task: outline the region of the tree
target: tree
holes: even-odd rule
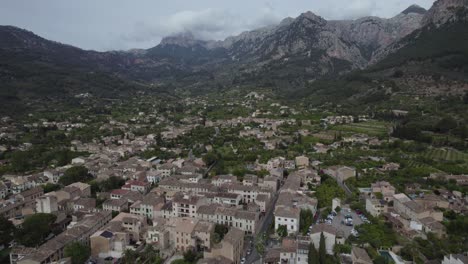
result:
[[[73,242],[65,246],[64,251],[65,258],[66,257],[70,257],[72,261],[72,264],[81,264],[86,262],[90,256],[91,252],[89,247],[81,243],[77,242]]]
[[[435,125],[435,130],[442,133],[445,133],[457,127],[457,122],[454,118],[450,117],[446,117],[442,119]]]
[[[64,185],[68,185],[77,182],[85,182],[90,181],[91,177],[88,172],[88,169],[83,166],[75,166],[66,170],[63,176],[59,179],[59,183],[63,184]]]
[[[310,226],[312,225],[314,218],[312,211],[309,209],[305,210],[301,210],[300,213],[300,232],[305,236],[308,231]]]
[[[44,193],[48,193],[50,192],[59,190],[61,188],[59,184],[49,183],[48,183],[43,186]]]
[[[341,208],[342,207],[338,206],[334,209],[336,213],[340,213],[341,212]]]
[[[154,264],[159,264],[163,263],[163,261],[160,256],[159,253],[159,251],[154,249],[154,247],[150,245],[147,245],[141,254],[140,254],[144,260],[143,262]]]
[[[319,260],[320,264],[324,264],[326,260],[327,251],[326,250],[326,240],[324,235],[323,232],[321,232],[319,246]]]
[[[15,231],[15,227],[12,222],[11,222],[7,219],[1,216],[0,217],[0,246],[2,245],[6,245],[12,241],[13,239],[13,235]]]
[[[277,231],[278,236],[280,236],[282,238],[286,237],[288,235],[287,226],[285,225],[279,225]]]
[[[387,258],[386,258],[383,256],[378,256],[373,262],[376,264],[388,264],[388,262]]]
[[[321,208],[329,206],[333,205],[332,204],[332,199],[336,197],[341,198],[341,199],[345,197],[345,194],[343,190],[336,182],[336,181],[330,178],[327,178],[318,188],[317,186],[316,196],[318,200],[318,203]]]
[[[23,245],[29,247],[35,247],[41,244],[45,239],[52,231],[52,224],[56,221],[56,216],[52,214],[39,213],[27,217],[23,223],[22,228],[18,229],[15,233],[15,237],[18,242]]]
[[[317,251],[313,243],[311,242],[309,245],[308,260],[308,264],[319,264],[319,256]]]
[[[216,224],[215,227],[215,235],[218,237],[214,240],[219,240],[214,242],[216,243],[219,242],[223,239],[225,234],[229,231],[229,228],[225,225],[220,224]]]
[[[194,263],[196,262],[198,257],[195,251],[191,249],[190,248],[189,250],[185,251],[184,255],[183,253],[184,259],[187,263]]]
[[[122,259],[122,263],[136,263],[136,262],[138,258],[138,253],[133,250],[130,249],[126,249],[123,255]]]
[[[206,165],[209,166],[210,166],[217,161],[218,157],[217,156],[214,152],[209,152],[205,154],[202,158]]]

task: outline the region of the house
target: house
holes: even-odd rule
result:
[[[88,184],[79,182],[75,182],[67,186],[68,187],[74,187],[78,188],[81,192],[81,197],[91,197],[91,186]]]
[[[337,182],[342,183],[346,180],[350,178],[356,177],[356,169],[352,167],[344,166],[334,166],[330,167],[326,168],[328,169],[324,169],[324,173],[334,178]]]
[[[117,216],[112,219],[106,229],[112,232],[124,232],[128,234],[128,237],[132,242],[145,241],[144,232],[147,226],[147,222],[146,217],[127,213],[121,211]]]
[[[275,176],[266,175],[263,179],[260,179],[258,183],[258,187],[265,189],[271,190],[275,192],[278,190],[279,184],[279,178]]]
[[[153,226],[148,227],[146,233],[146,243],[151,245],[156,248],[161,250],[164,249],[168,249],[171,244],[170,237],[170,233],[168,229],[166,227],[166,220],[164,219],[158,218],[153,221]]]
[[[427,234],[431,233],[435,234],[438,238],[442,238],[446,237],[446,230],[445,226],[432,217],[427,217],[420,220],[422,227],[423,232]]]
[[[244,245],[244,232],[237,228],[230,228],[228,232],[225,235],[222,241],[218,244],[212,247],[211,251],[204,251],[204,258],[210,258],[223,257],[230,261],[234,264],[238,264],[240,263]]]
[[[383,165],[382,164],[381,170],[384,171],[395,171],[399,170],[400,166],[398,163],[387,163]]]
[[[297,168],[304,168],[308,166],[309,166],[309,158],[305,156],[299,156],[295,158],[295,164]]]
[[[213,178],[211,183],[215,186],[223,186],[221,185],[236,183],[237,181],[237,177],[232,175],[218,175]]]
[[[468,262],[468,256],[465,254],[451,254],[447,256],[444,256],[444,258],[442,262],[442,264],[467,264]]]
[[[116,258],[121,258],[127,247],[130,243],[129,234],[122,232],[113,232],[106,230],[99,230],[90,237],[91,256],[97,258],[105,258],[109,257]]]
[[[88,245],[90,242],[90,236],[108,224],[111,219],[111,212],[99,212],[94,214],[84,216],[84,218],[65,231],[49,240],[37,248],[21,256],[21,259],[17,259],[17,264],[37,264],[48,263],[59,260],[63,257],[65,246],[73,242],[79,242]]]
[[[310,234],[311,241],[314,245],[317,250],[319,249],[320,241],[321,234],[323,234],[325,238],[325,242],[327,254],[328,254],[332,255],[335,244],[344,244],[344,240],[341,233],[340,235],[338,231],[334,226],[326,224],[322,223],[323,224],[318,224],[313,226],[311,230],[311,236]]]
[[[96,208],[96,199],[94,198],[78,198],[78,199],[73,201],[73,210],[76,211],[87,212],[91,212],[95,210]]]
[[[0,199],[3,199],[7,197],[9,193],[9,189],[7,185],[0,181]]]
[[[169,163],[165,163],[157,167],[156,172],[162,175],[162,178],[166,178],[171,176],[171,175],[175,173],[177,167],[174,165]]]
[[[56,196],[52,195],[47,195],[47,194],[43,196],[36,199],[36,212],[39,213],[54,213],[59,211],[58,204],[58,200]]]
[[[381,181],[371,184],[371,189],[373,194],[377,194],[378,193],[382,194],[382,199],[387,202],[389,202],[393,200],[393,194],[394,196],[396,189],[388,182],[384,181]]]
[[[376,217],[382,214],[387,212],[387,204],[383,201],[378,199],[372,198],[366,198],[366,211],[373,216]]]
[[[443,217],[442,212],[434,210],[430,208],[426,208],[419,203],[415,201],[410,199],[409,197],[402,193],[394,195],[394,210],[404,218],[416,221],[428,217],[432,217],[438,221],[442,221]]]
[[[214,232],[214,224],[212,223],[191,218],[170,218],[168,224],[170,232],[174,242],[175,250],[183,252],[192,249],[199,251],[209,250],[211,247],[211,239]]]
[[[277,230],[282,226],[286,226],[287,232],[287,233],[292,235],[296,234],[299,230],[300,213],[300,209],[296,207],[277,207],[275,210],[274,214],[275,218],[275,230]]]
[[[109,211],[118,212],[129,211],[128,202],[126,199],[120,198],[122,199],[110,199],[105,201],[102,205],[104,211]]]
[[[52,183],[57,184],[59,180],[64,174],[64,172],[56,170],[45,170],[43,173],[44,176],[48,178],[50,183]]]
[[[196,217],[198,209],[200,208],[200,206],[208,204],[208,200],[204,197],[201,196],[187,195],[180,193],[173,197],[172,202],[173,211],[173,215],[177,217],[189,217],[193,218]]]
[[[164,206],[166,203],[166,201],[164,197],[160,196],[155,193],[149,193],[145,196],[144,196],[142,200],[134,203],[130,206],[130,213],[138,215],[142,215],[148,218],[149,219],[154,219],[162,216],[162,212],[161,211]]]
[[[369,256],[365,249],[353,246],[351,253],[352,263],[353,264],[373,264],[373,262],[371,258]]]
[[[126,190],[137,192],[139,192],[143,194],[145,194],[150,190],[151,186],[152,185],[148,182],[141,181],[135,180],[129,180],[131,181],[127,181],[125,185],[121,187],[121,189]]]
[[[297,253],[297,243],[296,239],[287,237],[289,238],[285,238],[282,240],[282,244],[280,250],[280,262],[278,263],[296,263]]]
[[[238,228],[242,230],[248,234],[255,234],[258,230],[258,225],[260,221],[260,216],[259,212],[254,212],[246,210],[240,209],[235,208],[211,205],[203,205],[198,209],[196,218],[214,223],[228,226]]]
[[[241,203],[241,199],[242,199],[241,195],[233,193],[221,192],[215,194],[212,202],[215,203],[223,205],[232,206],[237,206]]]

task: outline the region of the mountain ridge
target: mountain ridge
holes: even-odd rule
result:
[[[186,89],[210,89],[214,87],[223,87],[247,85],[273,86],[282,89],[292,89],[291,87],[305,87],[310,83],[322,78],[337,78],[348,73],[365,69],[377,64],[396,52],[414,42],[418,37],[418,31],[424,27],[438,27],[458,21],[465,23],[467,16],[466,0],[439,0],[426,13],[418,6],[411,6],[392,18],[365,17],[353,20],[327,20],[311,12],[305,12],[295,18],[285,18],[277,25],[244,32],[236,36],[229,37],[222,41],[199,40],[188,31],[166,37],[158,46],[144,50],[100,52],[83,50],[69,45],[47,40],[31,32],[14,27],[0,26],[0,36],[4,41],[0,45],[0,79],[4,81],[7,92],[5,96],[16,95],[22,81],[31,82],[31,78],[16,74],[19,68],[35,76],[34,71],[45,72],[36,83],[49,85],[46,90],[64,92],[68,78],[63,70],[67,68],[72,74],[83,76],[74,81],[78,85],[97,72],[113,82],[120,80],[129,80],[123,84],[135,87],[132,83],[138,83],[152,87],[168,87],[177,86]],[[106,84],[98,82],[98,89],[111,90]],[[34,95],[34,88],[28,89],[28,94]],[[90,92],[89,83],[82,84]],[[54,71],[61,72],[58,76]]]

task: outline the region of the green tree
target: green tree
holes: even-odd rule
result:
[[[336,197],[341,198],[341,199],[345,197],[345,194],[343,190],[336,182],[336,181],[330,178],[327,178],[318,188],[317,186],[316,195],[320,208],[326,207],[329,206],[331,207],[332,203],[332,199]]]
[[[218,156],[213,152],[209,152],[205,154],[202,158],[206,165],[209,166],[216,162],[218,158]]]
[[[0,246],[3,245],[5,246],[12,241],[13,237],[13,235],[16,229],[12,222],[2,216],[0,216]]]
[[[450,117],[444,117],[446,118],[442,118],[435,126],[435,130],[442,133],[445,133],[457,127],[457,122],[454,118]]]
[[[327,253],[326,248],[326,239],[323,233],[324,232],[321,232],[319,246],[319,260],[320,264],[325,264],[326,262],[326,257]]]
[[[48,193],[50,192],[59,190],[61,188],[59,184],[49,183],[48,183],[43,186],[44,193]]]
[[[313,243],[312,242],[309,244],[308,259],[308,264],[319,264],[319,256],[317,251]]]
[[[88,174],[88,169],[83,166],[75,166],[66,170],[63,176],[59,179],[59,183],[63,184],[64,185],[68,185],[77,182],[85,182],[89,181],[92,177]]]
[[[34,247],[40,245],[44,240],[52,231],[52,226],[56,219],[56,216],[52,214],[40,213],[26,217],[23,223],[21,228],[16,230],[15,237],[18,242],[23,245],[29,247]]]
[[[64,251],[65,258],[66,257],[70,257],[72,261],[72,264],[81,264],[86,262],[90,256],[91,252],[89,247],[81,243],[77,242],[73,242],[65,246]]]
[[[280,236],[282,238],[286,237],[288,235],[287,226],[285,225],[279,225],[277,231],[278,236]]]
[[[310,226],[312,225],[314,218],[312,211],[309,209],[305,210],[301,210],[300,213],[300,232],[304,235],[306,235],[308,231]]]
[[[136,263],[137,260],[139,256],[138,253],[133,250],[129,249],[126,249],[124,252],[122,259],[122,263]]]
[[[188,263],[195,263],[197,261],[198,257],[198,256],[194,250],[190,249],[188,250],[186,250],[183,255],[184,256],[184,260]]]
[[[387,264],[389,263],[388,259],[383,256],[377,256],[379,257],[375,258],[373,262],[375,263],[373,264]]]
[[[229,230],[229,228],[225,225],[220,224],[216,224],[215,227],[215,234],[216,238],[214,242],[217,243],[218,243],[223,239],[225,235]]]

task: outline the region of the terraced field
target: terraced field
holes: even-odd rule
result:
[[[454,149],[436,148],[434,148],[427,151],[427,152],[423,154],[424,157],[429,158],[434,160],[451,161],[463,161],[468,162],[468,154],[459,151]]]
[[[369,122],[353,123],[335,126],[330,129],[337,130],[347,132],[357,133],[361,133],[366,134],[372,136],[383,136],[387,135],[388,132],[391,125],[390,123],[375,121],[367,121]]]

